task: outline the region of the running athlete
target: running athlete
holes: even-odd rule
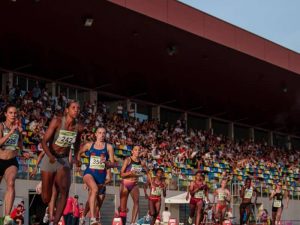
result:
[[[83,129],[82,125],[77,123],[77,119],[80,109],[79,103],[75,101],[69,101],[66,107],[64,116],[53,118],[42,140],[42,147],[46,154],[43,158],[40,166],[42,178],[42,198],[45,204],[49,204],[52,194],[52,188],[54,184],[61,197],[56,201],[56,212],[54,218],[53,224],[57,225],[62,215],[69,193],[71,173],[70,172],[70,164],[68,158],[71,147],[73,144],[75,155],[76,157],[79,150],[80,142],[80,137]]]
[[[276,187],[274,191],[273,190],[270,196],[270,200],[273,200],[272,207],[272,225],[276,225],[280,223],[281,217],[283,210],[284,205],[283,204],[283,200],[285,197],[286,201],[285,208],[288,208],[288,204],[289,200],[288,192],[282,190],[282,185],[280,182],[276,184]]]
[[[251,201],[252,197],[255,196],[255,203],[257,199],[257,192],[256,190],[251,183],[251,179],[249,177],[247,178],[246,179],[245,184],[241,189],[240,194],[240,198],[242,198],[242,201],[240,205],[240,225],[242,225],[243,223],[248,223],[249,218],[251,209],[252,206],[253,208],[253,205]],[[244,213],[246,213],[246,217],[245,222],[244,219]]]
[[[57,186],[53,185],[52,190],[52,194],[51,199],[49,203],[47,208],[48,211],[47,216],[44,217],[44,223],[53,222],[54,218],[55,207],[55,203],[57,196],[57,192],[56,187]],[[35,167],[31,173],[30,172],[30,176],[31,178],[35,176],[37,173],[39,165],[45,154],[45,153],[43,150],[39,155],[37,159],[37,162]],[[72,163],[72,151],[70,151],[69,154],[69,163]]]
[[[5,212],[4,225],[14,222],[10,216],[11,211],[13,204],[15,196],[15,181],[19,166],[17,159],[18,152],[17,149],[19,149],[23,154],[23,144],[21,132],[22,132],[22,128],[17,119],[17,110],[15,106],[8,104],[4,109],[5,121],[0,124],[0,183],[4,176],[6,183],[6,190],[4,198],[5,206],[4,214]],[[30,157],[27,152],[22,155],[26,158]]]
[[[215,211],[215,215],[218,220],[219,225],[220,224],[223,224],[224,216],[225,218],[225,213],[227,206],[230,201],[231,197],[230,196],[230,191],[226,188],[227,182],[227,178],[226,178],[221,181],[221,187],[217,189],[214,193],[214,197],[218,199],[217,202]]]
[[[133,204],[134,204],[133,208],[132,213],[131,223],[134,224],[137,218],[138,213],[139,209],[139,193],[138,180],[142,173],[143,167],[146,171],[147,174],[148,172],[144,162],[141,162],[140,158],[139,157],[140,148],[139,146],[135,146],[132,150],[132,155],[124,160],[124,162],[121,169],[121,174],[122,180],[120,188],[120,216],[122,219],[123,224],[126,224],[127,210],[127,202],[129,194],[130,194],[133,200]]]
[[[149,199],[149,211],[151,218],[152,216],[151,225],[154,225],[157,217],[159,215],[161,206],[161,195],[163,195],[163,197],[166,197],[166,185],[164,177],[164,172],[162,168],[157,168],[155,172],[156,176],[152,179],[151,175],[148,175],[148,182],[150,190],[150,194],[149,197],[146,191],[145,193],[145,197]]]
[[[208,188],[204,181],[204,177],[199,170],[195,175],[195,181],[192,181],[190,185],[189,192],[191,196],[190,203],[190,215],[188,221],[189,224],[192,224],[192,220],[196,211],[196,216],[195,225],[199,225],[202,220],[202,210],[204,205],[204,201],[206,197],[209,201],[208,194]]]
[[[96,204],[97,202],[100,210],[105,197],[106,186],[111,180],[112,175],[110,170],[107,170],[106,165],[106,161],[110,160],[112,164],[114,161],[114,151],[112,145],[105,143],[106,132],[105,128],[100,127],[96,131],[96,142],[90,142],[85,144],[81,149],[77,157],[78,162],[80,160],[80,156],[84,153],[89,159],[89,163],[84,173],[83,179],[88,187],[89,191],[89,196],[88,200],[91,217],[91,224],[97,224],[98,222],[96,218]],[[106,180],[108,174],[109,179]],[[99,198],[99,201],[96,199]]]

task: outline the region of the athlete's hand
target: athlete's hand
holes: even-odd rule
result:
[[[288,205],[285,205],[284,208],[287,209],[288,207]]]
[[[26,152],[23,152],[22,155],[25,159],[29,159],[30,157],[30,153]]]
[[[135,176],[139,175],[137,174],[139,173],[135,170],[131,170],[133,171],[130,171],[130,175]]]
[[[188,201],[189,197],[189,195],[186,196],[186,201]]]
[[[49,155],[51,156],[47,156],[49,157],[49,161],[51,164],[55,163],[56,159],[53,155]]]
[[[75,159],[75,163],[77,167],[81,167],[82,163],[81,161],[77,159],[76,161]]]
[[[10,135],[14,133],[18,128],[18,125],[16,124],[12,126],[9,133]]]
[[[30,174],[30,178],[32,178],[36,175],[37,171],[37,170],[36,166]]]

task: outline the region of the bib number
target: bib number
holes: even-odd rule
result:
[[[253,190],[251,189],[247,189],[245,195],[245,197],[243,198],[247,199],[251,199],[253,194]]]
[[[5,146],[5,149],[9,149],[14,148],[11,150],[15,150],[15,149],[18,145],[19,135],[15,133],[11,134],[7,141],[2,145]],[[4,136],[8,134],[8,132],[4,132],[3,135]]]
[[[226,197],[225,193],[220,193],[218,194],[218,198],[220,201],[224,201],[225,199],[225,195]]]
[[[162,191],[160,187],[155,187],[153,188],[152,189],[152,195],[159,196],[161,196]]]
[[[57,146],[64,147],[69,147],[73,144],[75,143],[76,139],[76,132],[72,131],[60,130],[59,133],[59,135],[55,143]]]
[[[194,196],[196,198],[204,198],[204,194],[203,190],[196,192]]]
[[[105,169],[105,162],[104,164],[99,156],[91,156],[90,159],[90,169],[103,170]]]
[[[135,171],[138,175],[139,174],[142,172],[142,167],[139,165],[132,164],[131,171]]]
[[[274,200],[274,207],[276,208],[280,208],[281,206],[281,201],[279,200]]]

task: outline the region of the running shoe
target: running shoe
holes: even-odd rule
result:
[[[190,216],[188,219],[188,223],[191,224],[192,224],[192,218]]]
[[[93,225],[97,225],[98,224],[98,220],[97,222],[96,218],[91,218],[90,220],[90,224]]]
[[[4,220],[3,224],[6,225],[13,225],[14,223],[13,219],[9,216],[11,215],[6,215],[4,219]]]

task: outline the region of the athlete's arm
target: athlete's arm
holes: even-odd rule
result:
[[[0,124],[0,146],[4,144],[15,131],[17,129],[17,125],[14,125],[10,131],[9,132],[9,133],[4,136],[3,135],[3,126],[4,125]]]
[[[192,182],[189,189],[190,194],[192,195],[198,191],[199,189],[200,188],[195,188],[194,190],[195,185],[194,182]]]
[[[229,190],[227,188],[226,193],[225,201],[226,200],[229,204],[231,201],[231,194]]]
[[[45,154],[44,150],[43,152],[40,153],[37,159],[37,162],[34,169],[33,170],[30,174],[30,176],[31,178],[36,175],[37,171],[37,169],[41,160]]]
[[[105,185],[109,184],[112,180],[112,173],[110,169],[108,169],[107,172],[106,181],[105,179],[105,184],[103,185]]]
[[[244,199],[242,198],[244,198],[245,190],[245,186],[243,186],[240,191],[240,198]]]
[[[44,150],[46,155],[49,157],[49,161],[53,163],[54,163],[56,159],[55,158],[51,153],[49,148],[47,144],[54,135],[59,123],[58,118],[53,118],[50,123],[48,129],[47,129],[43,138],[41,142],[43,150]]]
[[[286,201],[285,208],[288,208],[289,199],[289,195],[287,189],[284,193],[284,194]]]
[[[76,140],[73,146],[74,146],[74,158],[77,159],[78,159],[78,152],[80,151],[81,141],[81,136],[83,132],[84,128],[83,128],[82,124],[78,124],[78,131],[76,136]]]
[[[128,178],[126,177],[131,176],[136,173],[132,172],[134,171],[125,172],[125,170],[128,165],[130,161],[130,158],[126,158],[124,161],[123,165],[122,166],[120,174],[122,178]]]
[[[269,200],[272,200],[276,193],[276,191],[272,191],[270,195]]]
[[[77,154],[76,156],[75,154],[76,160],[77,160],[77,164],[81,164],[79,163],[78,162],[80,162],[81,156],[82,154],[89,150],[92,144],[92,142],[89,142],[81,146],[80,150],[79,151]]]
[[[187,188],[187,191],[186,200],[190,199],[189,198],[190,190],[190,184]]]
[[[213,194],[213,203],[217,202],[215,201],[217,197],[218,193],[218,189],[216,189]]]
[[[163,196],[165,199],[166,195],[166,184],[167,183],[163,182],[163,187],[164,185],[163,190]]]
[[[109,168],[113,168],[117,166],[116,162],[115,164],[115,159],[114,150],[111,144],[107,144],[107,148],[109,156],[109,161],[106,161],[105,164],[107,169]]]

